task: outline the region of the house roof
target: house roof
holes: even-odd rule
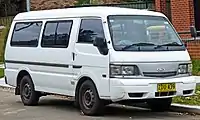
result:
[[[78,8],[74,8],[56,9],[48,10],[32,11],[28,12],[20,13],[19,14],[15,16],[14,20],[32,19],[36,19],[57,18],[72,17],[76,17],[93,16],[102,17],[106,17],[109,15],[146,15],[157,16],[161,16],[165,17],[164,14],[157,12],[145,10],[134,9],[128,8],[110,7],[76,7]]]

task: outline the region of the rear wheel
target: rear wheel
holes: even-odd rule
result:
[[[34,88],[34,85],[30,77],[27,75],[28,76],[24,76],[21,81],[20,86],[20,93],[21,99],[24,105],[30,106],[37,105],[40,97],[39,92],[36,92]]]
[[[153,99],[147,102],[147,103],[152,111],[158,112],[162,112],[167,111],[170,109],[172,101],[172,98],[165,98],[163,99]]]
[[[100,99],[97,91],[95,86],[92,81],[88,80],[86,80],[81,86],[79,90],[79,104],[82,111],[85,115],[89,115],[93,116],[94,115],[98,115],[102,114],[104,106],[104,104],[103,100]]]

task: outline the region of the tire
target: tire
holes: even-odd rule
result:
[[[20,96],[22,101],[25,106],[33,106],[37,105],[40,97],[39,93],[35,91],[33,82],[32,82],[31,78],[27,75],[28,76],[24,76],[21,81],[20,86]]]
[[[97,91],[95,86],[92,81],[88,80],[86,80],[81,86],[79,90],[79,102],[80,108],[85,115],[93,116],[96,115],[101,115],[103,112],[104,104],[103,100],[100,99]]]
[[[155,112],[161,112],[168,111],[170,109],[172,101],[172,98],[166,98],[162,99],[153,99],[147,102],[147,104],[148,104],[150,109]]]
[[[112,104],[112,101],[108,100],[104,100],[103,102],[104,106],[106,106]]]
[[[73,104],[74,108],[79,109],[80,109],[79,101],[78,97],[76,98],[75,99],[75,100]]]

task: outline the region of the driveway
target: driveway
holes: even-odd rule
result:
[[[73,107],[72,102],[70,102],[64,99],[65,98],[50,96],[41,98],[40,101],[39,106],[31,107],[23,106],[19,97],[14,95],[13,91],[5,89],[0,88],[0,120],[128,120],[132,119],[143,120],[164,120],[162,119],[169,120],[200,120],[200,116],[194,115],[188,115],[186,114],[173,112],[157,113],[152,112],[146,109],[129,107],[123,108],[120,106],[112,105],[108,107],[106,107],[104,116],[97,117],[93,117],[85,116],[78,110]]]

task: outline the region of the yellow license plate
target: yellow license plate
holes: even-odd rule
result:
[[[162,84],[158,84],[157,87],[157,91],[160,92],[167,92],[176,91],[176,84],[174,83],[160,83]]]

